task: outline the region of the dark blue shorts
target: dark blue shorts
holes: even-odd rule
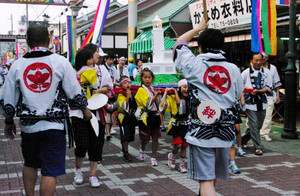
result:
[[[34,133],[27,133],[21,132],[22,141],[21,142],[22,152],[24,160],[24,166],[35,168],[41,168],[41,174],[44,176],[50,176],[55,177],[60,175],[65,174],[65,164],[66,148],[66,144],[65,131],[59,130],[47,130],[42,132]]]

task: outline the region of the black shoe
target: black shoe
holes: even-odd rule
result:
[[[161,132],[166,132],[166,127],[163,125],[161,125],[160,128]]]
[[[131,155],[130,157],[129,153],[125,153],[123,156],[123,159],[128,162],[131,162],[132,160]]]
[[[111,141],[109,140],[113,137],[111,135],[107,135],[106,138],[107,141]]]

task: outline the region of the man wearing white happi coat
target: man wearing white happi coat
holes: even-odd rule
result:
[[[16,127],[13,119],[15,112],[20,119],[21,136],[22,140],[21,144],[24,161],[23,172],[23,179],[26,195],[33,196],[35,189],[35,184],[38,176],[37,169],[41,167],[41,174],[40,195],[54,195],[56,184],[56,177],[65,173],[66,140],[65,135],[68,129],[67,122],[69,117],[68,108],[68,104],[73,109],[81,109],[86,120],[90,119],[92,114],[87,108],[87,100],[82,94],[81,88],[76,78],[75,71],[69,62],[63,57],[59,55],[51,53],[48,48],[49,42],[49,34],[46,27],[39,25],[31,25],[27,31],[27,42],[31,50],[13,64],[7,76],[0,98],[1,113],[6,117],[4,133],[7,138],[13,139],[16,132]]]
[[[203,18],[198,26],[179,37],[174,47],[173,51],[175,63],[177,70],[182,73],[188,82],[188,106],[191,118],[191,124],[185,138],[189,144],[188,163],[188,177],[199,181],[201,195],[215,195],[215,182],[216,178],[228,179],[228,160],[230,148],[235,135],[235,123],[238,113],[238,102],[243,91],[243,87],[241,75],[237,66],[231,63],[227,62],[221,49],[224,43],[224,39],[223,35],[219,30],[213,29],[209,29],[203,30],[208,27]],[[199,55],[195,56],[188,47],[188,42],[201,31],[198,37]],[[210,103],[203,107],[201,107],[207,103]]]
[[[263,124],[262,128],[260,130],[260,135],[263,136],[266,141],[272,141],[272,140],[269,135],[270,131],[271,131],[272,117],[274,106],[275,102],[277,105],[280,101],[279,91],[279,87],[283,84],[280,81],[279,74],[278,76],[277,68],[273,65],[268,63],[269,56],[264,53],[262,53],[263,57],[263,61],[262,64],[263,68],[268,69],[269,71],[272,82],[272,89],[271,87],[272,92],[271,93],[267,93],[267,101],[268,105],[266,111],[266,115]]]
[[[248,119],[248,127],[242,137],[242,144],[245,145],[251,138],[254,145],[255,151],[255,155],[263,155],[263,150],[262,152],[263,147],[260,138],[259,130],[261,129],[265,117],[267,106],[267,99],[266,92],[271,92],[272,83],[270,75],[269,70],[262,67],[262,54],[258,53],[251,53],[251,66],[242,72],[242,76],[245,89],[249,89],[253,91],[244,94],[245,100],[245,104],[246,112]]]

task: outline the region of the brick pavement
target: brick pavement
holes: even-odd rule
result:
[[[181,173],[176,170],[170,170],[167,166],[167,155],[170,150],[171,137],[166,136],[165,132],[159,142],[160,144],[157,158],[159,166],[155,167],[150,166],[151,144],[148,144],[146,150],[146,159],[143,163],[137,159],[140,142],[137,134],[135,142],[131,143],[129,151],[134,156],[133,162],[129,163],[123,161],[120,146],[119,136],[115,136],[110,142],[105,142],[104,149],[104,159],[98,167],[97,175],[101,181],[100,188],[91,188],[88,183],[89,168],[89,164],[86,159],[83,163],[84,184],[80,185],[76,185],[73,181],[74,165],[74,158],[73,149],[67,149],[66,174],[59,177],[56,191],[56,195],[108,195],[106,196],[116,195],[196,195],[199,187],[198,182],[186,178],[186,175]],[[237,163],[243,173],[236,175],[231,174],[228,181],[218,180],[216,189],[219,195],[300,195],[300,159],[296,158],[292,156],[266,150],[263,156],[258,157],[253,154],[254,149],[246,149],[247,156],[243,158],[237,158]],[[22,158],[20,144],[20,136],[18,135],[15,140],[11,141],[5,139],[3,132],[3,122],[0,122],[0,141],[0,195],[24,195],[24,191],[22,179]],[[36,196],[40,186],[36,185]]]

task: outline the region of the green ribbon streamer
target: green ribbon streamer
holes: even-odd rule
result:
[[[270,0],[262,0],[261,17],[262,29],[264,45],[264,52],[267,54],[272,54],[272,50],[270,41],[269,30],[269,18],[268,1]]]

